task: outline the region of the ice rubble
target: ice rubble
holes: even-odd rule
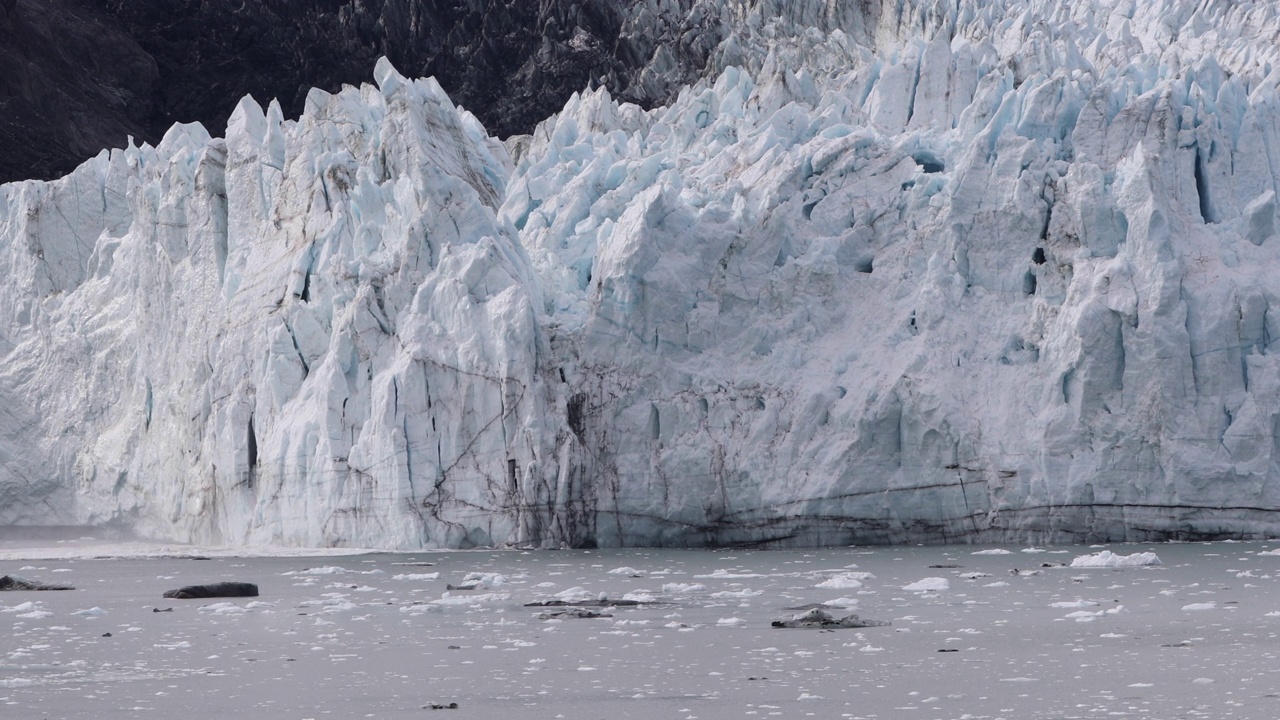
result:
[[[60,181],[0,186],[0,398],[0,523],[125,523],[147,534],[197,542],[460,547],[500,542],[585,545],[942,540],[1113,540],[1277,532],[1280,374],[1273,352],[1280,152],[1279,12],[1273,3],[1091,2],[714,3],[661,3],[722,25],[706,78],[653,112],[614,102],[603,88],[580,94],[530,136],[499,143],[430,80],[408,81],[382,61],[371,86],[311,95],[298,121],[243,100],[220,141],[196,126],[175,126],[160,144],[105,153]]]

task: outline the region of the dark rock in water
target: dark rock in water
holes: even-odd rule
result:
[[[832,629],[853,628],[860,628],[888,626],[889,622],[873,620],[864,620],[855,614],[838,619],[823,610],[815,609],[787,618],[773,621],[772,626],[776,628]]]
[[[553,612],[542,613],[537,616],[539,620],[560,619],[582,619],[609,618],[613,617],[612,614],[599,612],[582,608],[572,607]]]
[[[434,703],[423,706],[423,709],[430,709],[434,710],[447,709],[458,709],[458,703],[454,702],[443,704]]]
[[[640,601],[624,599],[617,600],[599,599],[572,601],[554,599],[526,603],[524,607],[632,607],[647,604],[657,604],[655,603],[645,603]]]
[[[66,585],[49,584],[8,575],[0,576],[0,591],[45,591],[74,590],[74,587]]]
[[[164,593],[164,598],[183,599],[189,599],[223,597],[255,597],[259,595],[258,587],[254,584],[238,582],[221,582],[209,584],[186,586],[175,590],[171,590]]]

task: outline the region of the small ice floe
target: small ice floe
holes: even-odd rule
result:
[[[608,574],[623,575],[635,578],[643,577],[645,573],[642,571],[632,567],[627,566],[623,566],[608,571]]]
[[[153,648],[164,649],[183,649],[192,647],[190,641],[180,641],[172,644],[153,644]]]
[[[920,592],[945,591],[950,589],[950,583],[946,578],[936,577],[927,577],[905,586],[902,589],[907,591]]]
[[[1021,577],[1028,577],[1040,575],[1043,571],[1039,570],[1025,570],[1014,568],[1008,571],[1010,575]]]
[[[284,576],[315,576],[339,574],[352,572],[345,568],[337,566],[322,566],[320,567],[308,568],[297,571],[288,571],[281,574]]]
[[[975,580],[980,578],[991,577],[991,573],[977,572],[967,572],[959,575],[960,578],[970,580]]]
[[[0,612],[11,613],[15,613],[16,617],[27,619],[40,619],[53,616],[54,613],[44,608],[42,603],[28,601],[15,606],[9,607],[0,606]]]
[[[668,583],[663,586],[662,591],[667,594],[682,594],[694,592],[703,591],[707,589],[705,585],[696,583],[692,584],[686,583]]]
[[[597,607],[620,606],[634,606],[646,603],[640,600],[624,598],[619,600],[610,599],[607,593],[592,594],[581,587],[573,587],[556,594],[552,599],[541,600],[525,603],[525,607]]]
[[[107,611],[100,607],[96,606],[88,609],[77,610],[71,615],[87,617],[99,617],[107,615]]]
[[[1115,615],[1124,612],[1124,605],[1118,605],[1114,607],[1104,610],[1094,611],[1078,610],[1065,616],[1066,619],[1072,619],[1078,622],[1091,622],[1106,615]]]
[[[440,599],[430,601],[430,604],[440,606],[461,606],[504,602],[511,599],[510,593],[484,593],[471,595],[455,596],[449,592],[445,592]]]
[[[330,614],[349,611],[358,608],[356,604],[346,599],[346,595],[339,593],[326,593],[322,599],[305,600],[299,603],[298,607],[318,608],[318,614]],[[220,605],[235,605],[228,603],[220,603]]]
[[[864,620],[855,614],[837,618],[825,610],[816,608],[812,608],[803,612],[797,613],[784,618],[772,621],[771,626],[777,628],[830,629],[859,628],[889,626],[889,622],[868,619]]]
[[[732,579],[755,578],[765,577],[765,575],[737,570],[718,569],[709,574],[694,575],[694,579]]]
[[[1045,549],[1036,547],[1029,547],[1020,550],[1021,553],[1032,554],[1036,554],[1048,552]]]
[[[721,618],[717,620],[716,625],[723,627],[741,626],[746,624],[746,620],[736,617],[730,617],[728,618]]]
[[[999,548],[992,548],[973,552],[972,555],[1009,555],[1013,553],[1010,550]]]
[[[1203,611],[1214,610],[1218,607],[1216,602],[1206,602],[1204,603],[1195,603],[1184,605],[1181,609],[1184,611]]]
[[[735,591],[723,591],[712,593],[711,597],[715,599],[741,599],[755,597],[763,594],[762,590],[743,589]]]
[[[657,599],[653,594],[643,590],[639,590],[625,593],[621,599],[628,603],[647,604],[656,603]]]
[[[1275,549],[1266,551],[1260,551],[1256,554],[1260,556],[1280,556],[1280,547]]]
[[[816,587],[820,588],[835,589],[857,589],[863,587],[863,583],[858,578],[854,577],[855,573],[841,573],[816,584]]]
[[[797,701],[804,702],[811,702],[823,700],[823,696],[807,693],[802,693],[797,699]]]
[[[398,611],[403,614],[412,615],[421,615],[430,612],[441,610],[441,606],[428,603],[416,602],[409,605],[400,607]]]
[[[1119,555],[1107,550],[1096,553],[1080,556],[1072,560],[1070,566],[1074,568],[1121,568],[1157,566],[1162,564],[1158,556],[1152,552],[1145,552],[1128,555]]]
[[[198,607],[198,612],[227,616],[243,614],[247,612],[247,608],[228,602],[222,602]]]
[[[984,585],[984,587],[993,588],[998,588],[1007,587],[1010,583],[1003,581],[995,581],[997,582],[988,583]]]
[[[465,575],[463,581],[457,584],[447,584],[447,590],[462,590],[466,591],[480,589],[492,589],[510,584],[508,578],[502,574],[496,573],[470,572]]]
[[[1055,602],[1050,604],[1050,608],[1069,609],[1075,609],[1089,607],[1095,607],[1101,604],[1096,601],[1078,599],[1073,601],[1065,601]]]
[[[393,575],[391,579],[402,581],[423,581],[438,580],[440,576],[440,572],[433,572],[431,573],[406,573]]]

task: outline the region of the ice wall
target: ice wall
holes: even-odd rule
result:
[[[176,126],[159,145],[105,153],[61,181],[0,186],[0,399],[0,523],[125,524],[148,534],[204,542],[417,547],[520,542],[575,545],[1131,539],[1280,533],[1280,367],[1273,358],[1280,290],[1275,194],[1280,191],[1280,19],[1273,3],[704,2],[637,2],[628,27],[695,27],[708,64],[671,105],[648,112],[587,90],[531,135],[500,144],[428,80],[408,81],[381,62],[374,86],[312,95],[297,122],[244,100],[219,141],[196,126]],[[655,84],[690,75],[682,53],[655,46],[647,66]]]

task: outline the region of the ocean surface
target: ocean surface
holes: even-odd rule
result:
[[[492,551],[334,554],[330,551],[228,550],[137,544],[103,544],[88,540],[0,544],[0,573],[76,587],[65,592],[0,592],[0,718],[514,718],[574,720],[780,718],[1050,719],[1135,717],[1139,718],[1280,718],[1280,569],[1279,542],[1039,547],[1008,546],[870,547],[784,551],[725,550]],[[165,590],[222,579],[256,583],[259,598],[166,600]],[[774,628],[771,622],[801,614],[813,603],[837,620],[852,614],[888,625],[829,630]],[[1153,552],[1161,564],[1126,567],[1071,567],[1072,563],[1152,562]],[[530,607],[525,604],[556,599],[588,606]],[[547,617],[565,611],[605,617]]]

